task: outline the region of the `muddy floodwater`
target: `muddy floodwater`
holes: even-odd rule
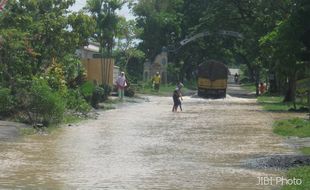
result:
[[[242,166],[245,160],[266,155],[281,154],[293,154],[292,150],[285,144],[282,138],[272,133],[272,118],[270,114],[262,111],[260,106],[255,103],[255,99],[241,98],[229,96],[225,99],[211,100],[194,97],[184,97],[183,106],[183,112],[171,113],[172,98],[150,96],[138,103],[125,103],[117,109],[101,112],[97,120],[84,121],[76,126],[63,128],[49,135],[41,135],[27,136],[13,142],[0,142],[0,189],[209,189],[213,190],[240,189],[248,190],[257,189],[279,189],[281,186],[271,185],[257,185],[259,177],[269,177],[284,176],[284,171],[273,169],[252,169]]]

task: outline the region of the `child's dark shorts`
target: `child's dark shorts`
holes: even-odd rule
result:
[[[178,106],[181,105],[181,102],[179,98],[173,98],[174,104],[174,106]]]

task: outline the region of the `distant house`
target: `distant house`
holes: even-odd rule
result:
[[[82,59],[93,59],[95,54],[98,54],[100,49],[100,44],[95,42],[89,42],[89,45],[88,46],[84,46],[82,47],[76,52],[78,56]]]
[[[100,51],[100,44],[95,42],[89,42],[89,45],[83,47],[78,50],[77,50],[76,54],[80,57],[83,64],[86,70],[87,74],[87,79],[91,81],[95,81],[99,84],[107,84],[111,86],[113,86],[115,83],[120,72],[120,71],[119,67],[114,65],[114,59],[110,58],[100,58],[99,49]]]

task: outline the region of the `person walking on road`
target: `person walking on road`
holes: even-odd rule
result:
[[[259,86],[259,90],[261,96],[262,95],[265,93],[266,89],[266,87],[262,81]]]
[[[116,82],[118,90],[118,95],[121,101],[122,99],[123,101],[124,95],[124,90],[127,85],[125,74],[124,72],[121,72],[121,75],[119,75],[117,80]]]
[[[154,85],[154,89],[157,93],[159,90],[161,80],[161,78],[158,71],[157,73],[156,71],[156,74],[153,78],[152,80]]]
[[[239,82],[239,77],[238,73],[235,73],[234,78],[235,83],[238,84]]]
[[[172,108],[172,112],[176,112],[178,108],[179,106],[181,111],[182,111],[181,99],[182,100],[183,100],[182,95],[180,90],[182,86],[181,85],[177,85],[180,87],[176,87],[176,88],[173,93],[173,100],[174,104]]]
[[[182,98],[180,95],[179,90],[180,89],[176,88],[173,93],[173,97],[172,95],[173,101],[174,103],[172,108],[172,112],[176,112],[178,107],[180,106],[180,110],[182,111],[181,102],[180,98]]]

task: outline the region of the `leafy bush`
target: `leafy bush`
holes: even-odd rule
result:
[[[86,80],[86,72],[79,57],[78,57],[74,54],[67,54],[61,61],[63,67],[65,79],[67,82],[68,87],[72,88],[76,88],[78,86],[82,85]]]
[[[104,85],[102,85],[102,86],[104,90],[104,95],[102,101],[104,101],[108,99],[108,97],[112,91],[112,87],[106,84]]]
[[[81,85],[80,90],[81,93],[88,103],[89,102],[94,108],[98,108],[98,103],[107,100],[109,95],[110,94],[112,89],[111,88],[109,85],[105,85],[97,86],[92,83],[93,82],[88,81]]]
[[[104,97],[104,95],[105,93],[103,88],[96,86],[98,87],[95,87],[94,91],[93,91],[91,99],[91,103],[92,107],[97,109],[98,107],[99,102],[103,101]]]
[[[91,102],[91,100],[93,93],[95,90],[95,86],[92,82],[88,81],[86,82],[80,86],[80,91],[83,96],[87,101],[87,102]]]
[[[46,77],[45,75],[45,79],[48,83],[53,89],[58,91],[62,96],[65,96],[67,92],[67,83],[65,78],[63,69],[62,65],[55,62],[48,68],[48,72]]]
[[[135,95],[135,91],[131,88],[126,88],[125,91],[125,96],[132,97]]]
[[[45,80],[39,79],[34,79],[32,86],[30,90],[30,99],[29,104],[27,109],[29,120],[32,124],[39,123],[41,123],[46,126],[50,124],[54,124],[59,123],[62,121],[64,112],[65,112],[65,103],[61,96],[58,92],[53,92],[51,88],[50,88]]]
[[[69,90],[67,95],[66,98],[66,103],[67,109],[73,110],[81,113],[85,114],[89,112],[91,108],[89,104],[86,101],[81,94],[79,90]]]
[[[243,77],[239,82],[243,84],[245,83],[249,83],[250,82],[249,78],[245,77]]]
[[[0,88],[0,115],[5,116],[10,115],[8,114],[12,111],[13,107],[13,99],[11,95],[11,90],[7,88]]]

